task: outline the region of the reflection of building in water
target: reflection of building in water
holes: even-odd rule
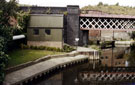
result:
[[[125,66],[126,62],[125,64],[126,60],[124,57],[125,54],[127,54],[127,49],[125,48],[115,48],[113,49],[106,49],[102,51],[101,57],[101,61],[103,66],[111,66],[115,67],[120,66]]]

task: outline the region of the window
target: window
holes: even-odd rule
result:
[[[39,29],[34,29],[33,32],[34,35],[39,35]]]
[[[45,33],[48,35],[51,35],[51,30],[49,29],[45,29]]]

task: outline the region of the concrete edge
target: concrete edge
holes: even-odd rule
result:
[[[14,71],[16,71],[23,68],[33,65],[37,63],[42,62],[46,60],[48,60],[52,58],[66,57],[69,56],[75,56],[79,54],[80,52],[79,53],[77,52],[73,53],[68,53],[56,55],[48,55],[40,58],[33,61],[30,61],[16,66],[10,67],[5,70],[6,74],[10,73]]]
[[[48,55],[40,58],[33,61],[30,61],[19,65],[8,68],[5,70],[6,74],[10,73],[14,71],[16,71],[20,69],[23,69],[24,68],[38,63],[41,62],[48,60],[52,58],[57,58],[64,57],[75,56],[81,54],[87,55],[88,52],[86,51],[87,52],[79,51],[80,52],[75,51],[77,52],[72,52],[63,54],[55,55]]]

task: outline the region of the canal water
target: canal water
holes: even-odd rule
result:
[[[120,85],[135,85],[135,82],[131,81],[133,82],[114,82],[116,83],[108,82],[109,83],[95,82],[95,83],[79,81],[78,76],[81,72],[88,72],[93,71],[93,72],[100,68],[103,69],[101,68],[114,67],[128,67],[126,68],[134,67],[135,65],[135,51],[134,47],[124,46],[118,46],[114,48],[112,48],[102,49],[100,57],[100,60],[95,61],[90,61],[86,63],[78,65],[68,68],[65,69],[52,74],[46,78],[38,80],[38,81],[33,83],[33,85],[115,85],[113,84]],[[95,69],[93,69],[93,62],[95,63]]]

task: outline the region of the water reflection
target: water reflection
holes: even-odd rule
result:
[[[107,84],[112,85],[116,84],[119,85],[130,85],[128,84],[134,85],[133,82],[120,82],[110,83],[112,82],[106,83],[93,81],[93,83],[89,82],[83,82],[79,80],[78,75],[82,72],[86,73],[87,74],[89,72],[95,72],[98,68],[103,67],[131,67],[135,66],[135,49],[134,47],[128,48],[130,47],[114,47],[116,48],[102,49],[102,50],[101,54],[100,59],[99,61],[95,61],[96,63],[96,69],[93,70],[93,65],[93,61],[85,64],[75,66],[75,67],[65,69],[65,70],[61,72],[56,74],[49,78],[42,81],[40,81],[37,83],[32,85],[96,85],[94,84],[103,85],[109,85]],[[85,78],[85,75],[82,76]]]
[[[126,56],[129,54],[130,50],[129,48],[121,47],[117,47],[115,48],[107,49],[103,49],[101,53],[101,62],[103,66],[114,67],[123,67],[127,66],[127,62],[126,64],[127,61]]]
[[[80,65],[79,65],[69,68],[71,69],[66,69],[61,72],[56,74],[49,78],[42,81],[37,82],[31,85],[87,85],[80,82],[79,83],[78,76],[78,75],[82,70],[83,72],[85,68],[86,70],[89,66],[89,64],[88,63]]]

